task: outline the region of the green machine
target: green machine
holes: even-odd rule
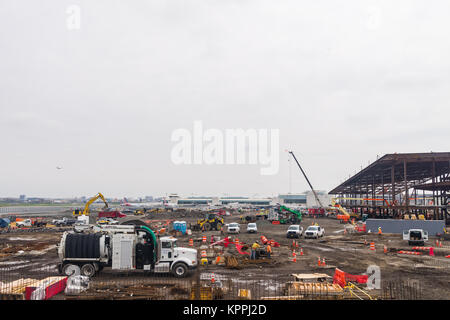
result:
[[[289,223],[296,224],[300,223],[302,220],[302,216],[301,212],[295,210],[282,205],[280,205],[278,209],[279,217],[278,221],[279,219],[280,224],[285,224]]]

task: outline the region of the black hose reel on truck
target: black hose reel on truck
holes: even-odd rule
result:
[[[80,233],[68,233],[64,234],[60,244],[63,248],[59,248],[58,252],[63,262],[58,265],[59,272],[68,276],[77,273],[77,268],[79,267],[82,275],[93,276],[98,271],[102,269],[102,265],[99,261],[108,259],[106,250],[107,250],[108,239],[103,233],[92,233],[88,234]]]

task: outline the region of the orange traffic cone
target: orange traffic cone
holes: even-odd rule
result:
[[[385,244],[384,247],[384,253],[387,253],[387,248]]]
[[[325,259],[324,257],[322,261],[322,266],[326,266]]]
[[[237,237],[235,240],[235,244],[239,245],[239,240]]]
[[[192,247],[193,247],[193,241],[192,237],[189,241],[189,246]]]
[[[321,266],[321,261],[319,256],[318,259],[318,266]]]
[[[439,246],[442,247],[442,241],[440,241]]]
[[[214,272],[211,276],[211,284],[214,284],[215,283],[215,279]]]
[[[370,250],[375,251],[375,246],[374,242],[371,242],[370,245]]]
[[[207,241],[207,240],[206,236],[203,236],[202,241],[204,243],[208,242]]]
[[[303,251],[301,247],[300,250],[300,256],[303,256]]]
[[[293,260],[291,261],[296,262],[296,252],[294,251],[292,252],[293,258]]]

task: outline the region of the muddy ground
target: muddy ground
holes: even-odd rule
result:
[[[230,254],[236,255],[240,262],[238,268],[234,269],[219,265],[210,264],[205,267],[201,267],[201,271],[206,273],[213,272],[218,277],[225,277],[244,282],[249,280],[274,281],[280,282],[292,280],[291,273],[325,273],[333,277],[335,268],[354,274],[364,274],[370,265],[380,266],[382,283],[393,282],[414,282],[419,284],[421,299],[450,299],[450,259],[444,257],[450,254],[450,243],[442,242],[443,246],[435,249],[436,257],[431,257],[426,254],[418,256],[397,254],[398,250],[411,250],[405,241],[401,240],[401,235],[386,234],[380,235],[374,234],[344,233],[344,225],[334,218],[322,218],[314,219],[306,217],[301,224],[305,228],[315,222],[325,228],[325,237],[318,239],[298,239],[297,262],[292,262],[292,239],[287,239],[285,235],[288,225],[274,225],[264,220],[257,221],[258,234],[246,234],[246,224],[241,224],[241,234],[230,236],[250,245],[262,235],[280,243],[280,248],[273,248],[272,258],[255,264],[250,263],[233,248],[226,250]],[[0,234],[0,282],[7,282],[22,277],[32,277],[37,278],[44,273],[56,273],[56,265],[58,261],[56,247],[63,232],[44,232]],[[145,276],[140,273],[128,273],[119,275],[113,271],[105,269],[97,281],[106,281],[120,277],[126,281],[130,278],[137,285],[141,282],[163,281],[171,280],[152,276]],[[143,219],[163,219],[184,220],[192,224],[205,213],[199,212],[164,214],[153,214]],[[194,239],[196,248],[200,248],[202,235],[206,235],[209,243],[211,235],[224,238],[218,230],[207,232],[195,232],[191,235],[178,235],[179,246],[188,246],[190,237]],[[239,213],[224,217],[225,223],[240,222]],[[326,266],[318,266],[318,257],[326,260]],[[368,249],[371,242],[375,243],[376,251]],[[435,238],[431,238],[427,245],[434,246]],[[389,249],[387,253],[382,252],[385,246]],[[303,251],[303,256],[298,255],[301,247]],[[191,274],[189,278],[194,278],[196,274]]]

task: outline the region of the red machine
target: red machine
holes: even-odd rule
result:
[[[119,218],[126,217],[126,215],[116,210],[112,210],[114,211],[102,211],[98,213],[98,217],[101,218]]]

